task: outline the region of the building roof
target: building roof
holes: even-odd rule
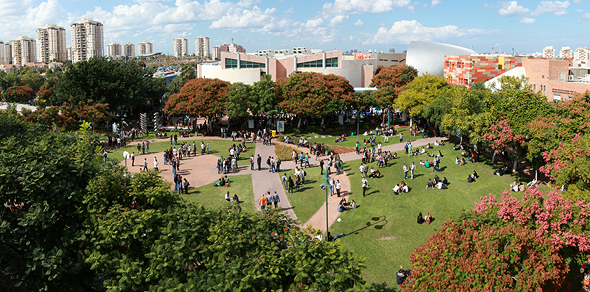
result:
[[[413,67],[418,70],[419,77],[426,73],[433,75],[444,76],[444,55],[471,55],[476,53],[475,51],[465,48],[453,45],[440,43],[421,41],[411,41],[408,46],[406,60],[406,64]]]

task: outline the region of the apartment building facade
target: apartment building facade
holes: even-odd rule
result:
[[[10,41],[12,57],[12,64],[24,65],[26,63],[31,63],[36,61],[36,43],[35,39],[26,37],[25,35]]]
[[[72,57],[72,62],[86,61],[94,57],[99,57],[104,56],[104,41],[103,24],[97,21],[90,19],[85,19],[75,22],[71,25]]]
[[[122,55],[122,49],[120,44],[114,42],[108,45],[107,46],[107,56],[113,59],[117,59],[121,57]]]
[[[127,42],[123,47],[123,55],[126,57],[130,58],[134,58],[135,56],[135,46],[133,43]]]
[[[201,35],[201,36],[195,38],[195,47],[196,51],[195,55],[202,58],[206,58],[210,57],[211,53],[210,52],[210,45],[209,38],[205,36]]]
[[[187,56],[188,54],[188,41],[186,38],[180,37],[174,39],[174,56],[178,58],[183,56]]]
[[[152,43],[147,41],[143,41],[138,44],[138,49],[139,55],[145,55],[152,54],[153,52],[153,45]]]
[[[53,24],[49,24],[45,26],[37,29],[36,34],[36,58],[37,62],[48,63],[59,60],[62,61],[67,59],[66,40],[66,30],[62,27]]]
[[[213,47],[212,52],[212,59],[219,59],[221,56],[221,52],[240,53],[246,53],[246,49],[244,48],[240,45],[234,44],[233,42],[230,44],[226,44],[220,45]]]

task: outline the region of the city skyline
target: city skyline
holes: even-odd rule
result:
[[[21,36],[33,36],[37,28],[54,23],[67,29],[67,45],[71,44],[71,23],[86,18],[91,18],[104,24],[104,43],[137,44],[144,41],[153,42],[153,51],[173,55],[173,39],[180,37],[189,39],[188,54],[195,54],[194,39],[202,35],[209,37],[211,47],[231,43],[232,38],[249,52],[268,49],[280,49],[302,46],[329,51],[336,49],[346,51],[353,49],[387,51],[394,47],[398,53],[405,50],[410,41],[421,40],[447,43],[473,49],[478,52],[496,51],[500,48],[505,52],[529,53],[540,52],[548,45],[557,49],[568,46],[574,50],[579,47],[590,47],[590,41],[585,37],[584,30],[590,17],[590,0],[556,1],[528,1],[482,2],[475,4],[465,1],[430,0],[426,1],[396,0],[340,0],[306,3],[291,1],[272,1],[249,0],[231,1],[215,0],[203,1],[179,0],[175,1],[143,0],[116,1],[106,0],[99,3],[73,0],[29,0],[23,1],[5,0],[0,3],[0,39],[6,43]]]

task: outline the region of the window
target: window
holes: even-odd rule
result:
[[[226,69],[231,68],[235,68],[239,67],[236,65],[238,64],[236,59],[225,58],[225,67]]]
[[[317,60],[313,61],[300,63],[297,63],[297,68],[319,68],[323,67],[323,61],[321,60]],[[338,58],[336,57],[334,58],[330,58],[326,59],[326,67],[338,67]]]
[[[559,94],[553,94],[553,101],[557,101],[555,102],[561,101],[561,95]]]
[[[244,61],[240,60],[240,68],[265,68],[265,64],[263,63],[252,62],[248,61]]]
[[[557,73],[559,74],[559,80],[564,81],[565,81],[565,72],[561,72]]]

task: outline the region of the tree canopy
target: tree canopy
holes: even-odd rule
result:
[[[279,104],[285,111],[305,116],[316,118],[324,117],[342,109],[345,104],[351,104],[354,89],[344,77],[339,76],[332,74],[327,75],[319,73],[309,72],[294,73],[287,79],[281,79],[277,80],[278,94],[280,102]]]
[[[154,71],[139,66],[134,62],[130,62],[126,63],[117,61],[112,61],[105,58],[93,58],[88,61],[75,63],[60,77],[55,87],[57,100],[51,102],[52,105],[59,101],[63,102],[68,101],[72,97],[79,101],[83,101],[92,100],[97,103],[108,103],[111,110],[121,107],[126,107],[135,108],[141,106],[149,105],[154,106],[159,105],[159,101],[166,89],[164,80],[160,78],[153,78]]]
[[[195,116],[212,116],[223,113],[225,109],[225,99],[230,83],[217,79],[195,78],[187,81],[185,85],[181,88],[180,92],[171,96],[165,106],[164,110],[167,114],[174,115],[178,115],[187,114]]]
[[[424,76],[417,77],[413,80],[399,96],[395,101],[394,107],[405,111],[409,111],[411,116],[415,116],[422,113],[423,109],[435,101],[442,89],[449,87],[449,86],[444,77],[427,74],[422,75]]]

